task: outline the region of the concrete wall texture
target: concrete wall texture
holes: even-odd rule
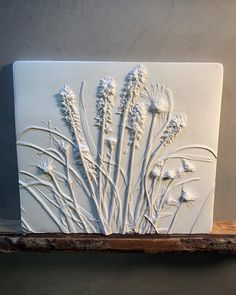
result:
[[[0,187],[0,219],[19,219],[19,204],[17,180],[14,124],[12,77],[11,63],[16,60],[104,60],[137,61],[192,61],[221,62],[224,67],[224,83],[221,120],[215,206],[215,220],[236,220],[236,200],[235,196],[236,182],[236,155],[236,100],[235,96],[236,68],[236,1],[232,0],[106,0],[0,0],[0,164],[1,168]],[[179,256],[167,255],[119,254],[52,254],[48,255],[30,254],[0,254],[0,295],[14,294],[34,294],[38,295],[55,294],[162,294],[221,294],[232,295],[236,294],[236,259],[230,256],[210,255],[185,255]]]

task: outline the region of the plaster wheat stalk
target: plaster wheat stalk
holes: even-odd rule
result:
[[[88,121],[86,108],[84,102],[85,84],[86,84],[85,81],[82,81],[79,96],[79,109],[80,115],[81,125],[85,139],[90,150],[92,155],[95,156],[97,153],[97,149],[94,141],[91,132]]]
[[[125,79],[125,82],[122,90],[121,97],[121,101],[119,109],[120,116],[120,120],[117,139],[118,138],[117,148],[116,155],[116,168],[114,178],[114,184],[116,188],[118,186],[119,180],[121,163],[122,159],[124,135],[125,126],[127,118],[127,115],[130,109],[135,103],[138,99],[142,90],[145,86],[147,78],[147,72],[146,68],[142,65],[136,65],[128,74]],[[109,216],[109,224],[111,224],[114,212],[114,197],[111,197],[111,202]]]
[[[107,137],[109,138],[106,138],[106,144],[109,150],[109,151],[107,155],[108,158],[106,162],[107,166],[107,173],[108,177],[111,177],[111,173],[112,159],[114,150],[117,142],[116,138],[111,137]],[[108,193],[108,179],[106,176],[105,181],[103,193],[103,198],[102,202],[106,202],[105,198]],[[108,219],[108,209],[106,205],[104,208],[105,212],[106,220]],[[109,198],[109,195],[108,196]]]
[[[81,133],[80,121],[80,117],[77,108],[77,97],[69,87],[66,84],[60,91],[58,95],[60,107],[61,107],[61,111],[64,120],[69,128],[72,135],[72,139],[76,144],[78,151],[78,156],[82,166],[84,175],[85,175],[90,187],[93,187],[92,182],[96,177],[96,170],[93,164],[92,157],[90,153],[89,149],[85,143]],[[91,161],[86,161],[84,156],[91,158]]]
[[[81,165],[83,169],[83,173],[86,178],[89,190],[94,201],[98,216],[100,220],[103,234],[109,234],[110,232],[108,228],[104,223],[103,217],[101,216],[101,212],[98,202],[97,204],[96,196],[92,181],[96,180],[96,171],[93,159],[88,148],[84,143],[81,133],[80,126],[80,117],[76,105],[76,97],[72,90],[66,85],[61,90],[58,95],[59,98],[59,102],[61,106],[61,112],[63,116],[65,121],[69,128],[71,132],[73,140],[76,142],[78,150],[78,154]]]
[[[130,209],[131,193],[132,180],[133,172],[133,168],[135,153],[135,149],[139,147],[139,142],[141,138],[144,128],[144,124],[146,116],[145,111],[144,105],[136,103],[130,110],[129,113],[128,120],[128,124],[127,128],[129,132],[130,155],[130,156],[128,168],[128,181],[125,202],[124,201],[123,216],[123,227],[122,231],[123,233],[127,232],[127,224],[129,209]]]
[[[129,206],[131,190],[131,180],[133,171],[133,167],[135,150],[135,138],[134,141],[131,146],[130,159],[129,163],[128,176],[128,182],[127,186],[125,202],[124,201],[123,216],[123,221],[122,232],[124,235],[127,231],[127,223],[129,210]]]
[[[110,126],[112,122],[112,112],[113,102],[115,94],[115,90],[116,86],[115,81],[112,77],[106,77],[101,79],[98,86],[97,91],[97,103],[96,101],[97,114],[95,118],[96,123],[94,124],[100,129],[99,144],[99,148],[98,163],[103,170],[103,162],[105,142],[104,143],[105,134],[111,133],[111,129]],[[102,175],[100,171],[98,171],[98,200],[99,208],[101,208],[102,193]]]

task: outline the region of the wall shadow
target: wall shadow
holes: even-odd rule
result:
[[[0,135],[0,161],[1,165],[0,188],[0,219],[20,219],[20,206],[18,190],[18,176],[17,169],[16,146],[15,128],[14,111],[13,77],[12,65],[9,64],[0,68]]]

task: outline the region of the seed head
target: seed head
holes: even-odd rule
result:
[[[187,120],[187,116],[185,114],[181,113],[178,113],[174,114],[169,124],[166,128],[162,136],[161,137],[161,143],[163,143],[165,145],[171,142],[175,137],[186,125]]]
[[[143,134],[145,120],[146,118],[146,113],[144,105],[136,103],[129,111],[127,129],[128,129],[130,138],[129,137],[129,142],[130,146],[135,140],[135,144],[136,148],[138,148],[138,144],[141,138],[142,132]]]
[[[142,65],[136,65],[128,74],[125,79],[125,80],[121,95],[121,100],[119,110],[122,114],[127,108],[129,109],[133,107],[137,100],[146,83],[148,72],[147,74],[147,69]]]
[[[104,79],[100,80],[97,90],[97,103],[96,101],[97,114],[95,118],[95,125],[100,129],[103,125],[104,122],[104,132],[108,134],[112,132],[110,125],[112,122],[112,113],[113,101],[115,93],[116,86],[115,81],[112,77],[105,77]]]
[[[194,172],[196,168],[194,164],[191,162],[185,159],[182,160],[183,171],[187,173],[190,172]]]
[[[150,176],[153,180],[157,179],[158,180],[160,178],[163,165],[163,164],[161,161],[159,162],[155,165],[153,169],[150,173]]]
[[[46,157],[44,158],[43,158],[37,166],[37,168],[45,174],[46,174],[50,175],[53,171],[54,169],[53,164],[52,166],[53,160],[50,158]]]
[[[196,200],[197,198],[192,192],[183,188],[181,189],[181,193],[179,197],[179,202],[184,203],[192,202]]]
[[[80,137],[81,134],[80,119],[79,113],[77,109],[77,98],[73,91],[71,90],[69,86],[65,85],[64,86],[60,91],[58,95],[58,101],[60,105],[61,109],[61,111],[64,120],[70,129],[71,132],[74,137],[75,134]]]
[[[164,179],[162,180],[171,180],[175,178],[177,174],[177,171],[175,170],[169,170],[164,173],[162,178]]]
[[[171,90],[161,85],[157,84],[153,85],[152,83],[151,88],[149,91],[147,88],[144,88],[145,92],[141,94],[143,95],[142,96],[150,101],[149,111],[154,114],[156,114],[167,113],[169,110],[169,97],[172,95]]]
[[[109,137],[106,139],[106,143],[108,147],[112,150],[114,149],[117,143],[117,139],[113,137]]]
[[[94,161],[90,151],[88,147],[85,143],[84,139],[82,135],[80,123],[80,116],[77,107],[77,98],[73,91],[66,85],[60,90],[58,95],[59,103],[61,108],[61,112],[64,120],[68,126],[72,135],[72,139],[77,147],[74,148],[74,153],[77,159],[78,158],[77,162],[83,167],[83,172],[86,174],[84,170],[86,170],[90,178],[95,178],[96,172]],[[79,152],[80,149],[81,155]]]

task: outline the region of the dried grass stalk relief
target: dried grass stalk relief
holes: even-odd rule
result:
[[[173,94],[170,89],[158,84],[148,86],[148,70],[142,65],[137,65],[127,74],[119,95],[115,79],[111,77],[105,77],[98,82],[97,93],[95,100],[96,114],[94,121],[98,134],[98,141],[94,142],[84,103],[85,87],[85,82],[81,83],[81,91],[77,96],[70,87],[65,84],[56,96],[55,103],[70,133],[70,138],[64,134],[49,121],[43,126],[29,126],[18,135],[17,146],[34,151],[35,159],[34,168],[36,173],[20,170],[20,188],[27,191],[32,198],[40,205],[59,231],[66,233],[102,233],[106,235],[114,233],[138,233],[142,234],[153,233],[172,233],[184,206],[194,206],[200,197],[192,190],[192,182],[201,182],[201,178],[196,175],[198,161],[205,165],[211,165],[216,157],[214,151],[209,147],[201,145],[186,145],[170,151],[167,147],[173,143],[182,132],[187,124],[187,115],[175,111]],[[38,132],[50,138],[49,146],[45,147],[24,140],[25,134]],[[193,232],[201,213],[212,194],[212,188],[201,200],[201,205],[197,214],[189,225],[189,232]],[[35,231],[28,222],[27,217],[31,213],[22,208],[24,215],[22,222],[23,227],[26,232]],[[120,99],[119,106],[116,110],[113,102]],[[167,226],[162,225],[164,219],[168,219]],[[113,128],[118,121],[118,128]]]

